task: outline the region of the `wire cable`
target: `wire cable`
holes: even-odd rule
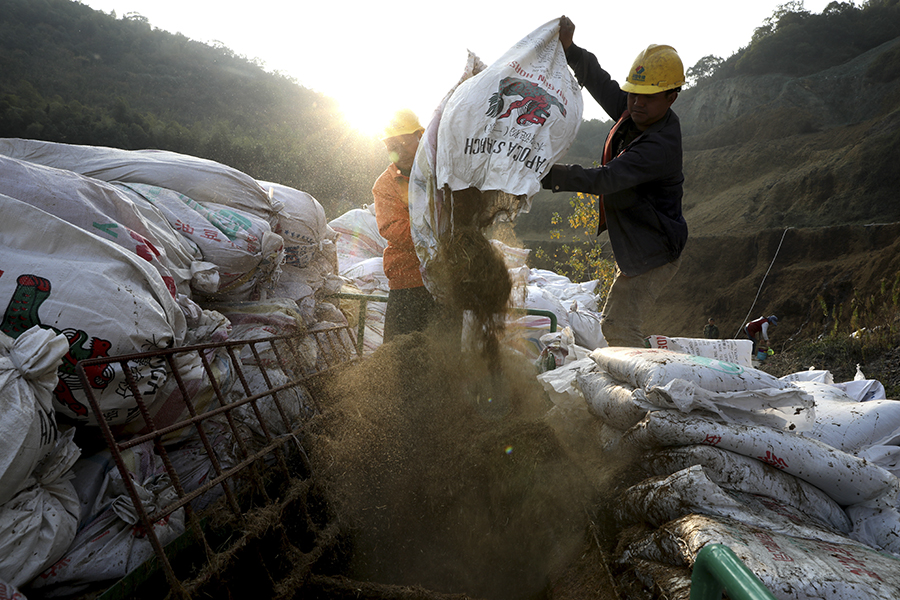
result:
[[[737,338],[739,334],[743,331],[744,325],[748,320],[759,297],[765,281],[779,253],[788,230],[793,229],[790,227],[784,229],[784,231],[774,256],[761,282],[755,298],[747,314],[741,323],[738,330],[733,337]]]

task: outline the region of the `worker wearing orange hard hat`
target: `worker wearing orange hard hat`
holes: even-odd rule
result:
[[[384,342],[390,341],[394,336],[424,330],[434,310],[435,301],[424,285],[419,262],[411,235],[408,192],[409,178],[420,139],[425,130],[416,116],[410,109],[401,109],[394,114],[385,128],[381,139],[388,153],[390,163],[374,184],[373,190],[376,218],[379,231],[388,243],[383,253],[383,267],[390,287],[385,313]]]
[[[688,234],[687,225],[682,213],[683,178],[682,165],[682,139],[679,119],[671,109],[685,81],[683,65],[675,49],[666,45],[651,45],[639,53],[621,86],[602,68],[596,57],[573,43],[575,25],[564,15],[560,20],[559,38],[577,80],[615,122],[606,140],[599,167],[587,168],[577,165],[553,165],[542,180],[542,186],[553,191],[580,192],[599,196],[600,226],[597,234],[607,230],[617,265],[617,273],[602,312],[601,331],[610,346],[644,347],[642,325],[658,298],[677,271]]]

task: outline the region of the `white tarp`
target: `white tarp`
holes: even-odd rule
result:
[[[240,209],[272,222],[280,207],[273,202],[261,185],[249,176],[229,166],[202,158],[161,150],[127,150],[98,146],[76,145],[15,138],[0,139],[0,154],[26,161],[75,172],[96,179],[108,182],[138,183],[170,189],[202,203],[213,203]]]

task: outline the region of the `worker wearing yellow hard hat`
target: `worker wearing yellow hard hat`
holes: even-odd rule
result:
[[[564,15],[559,22],[559,39],[575,77],[615,122],[599,155],[601,166],[589,169],[578,165],[553,165],[542,180],[542,186],[555,192],[579,192],[599,196],[600,233],[607,230],[617,265],[617,273],[603,310],[601,330],[607,343],[612,346],[644,347],[644,338],[641,328],[644,320],[677,271],[688,234],[687,225],[682,213],[683,178],[682,165],[682,139],[679,119],[671,108],[685,82],[683,63],[672,46],[651,44],[638,54],[621,86],[602,68],[594,55],[573,43],[575,24]]]
[[[408,109],[400,109],[390,119],[381,138],[389,155],[390,163],[374,184],[373,193],[377,225],[382,236],[389,243],[383,252],[383,268],[389,284],[389,294],[385,309],[384,342],[389,342],[394,336],[424,330],[434,310],[435,301],[424,285],[420,269],[420,265],[411,236],[408,193],[409,178],[420,139],[424,130],[415,113]]]
[[[395,112],[388,123],[385,127],[381,139],[383,141],[393,137],[423,132],[424,128],[420,123],[418,118],[412,110],[407,108],[403,108]]]

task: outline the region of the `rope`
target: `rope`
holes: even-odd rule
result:
[[[784,231],[774,256],[761,282],[755,298],[747,314],[741,323],[740,327],[733,337],[737,338],[742,331],[745,323],[747,323],[750,315],[758,299],[765,281],[779,253],[787,232],[787,231],[792,228],[788,227]]]

